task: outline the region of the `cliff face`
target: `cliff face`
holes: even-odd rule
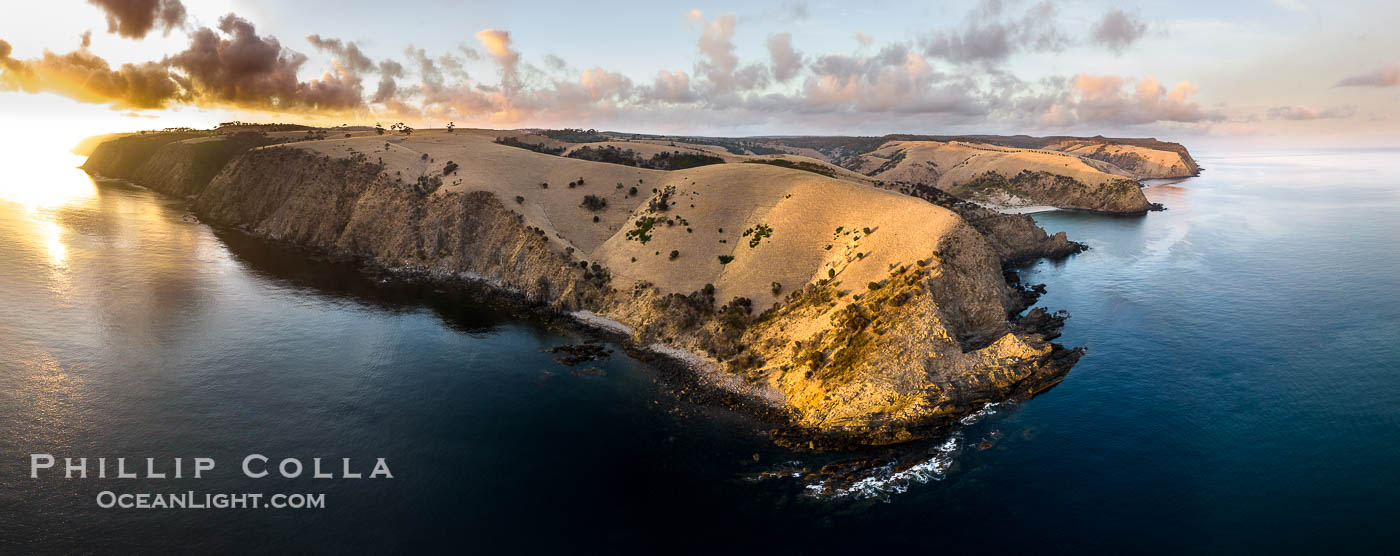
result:
[[[1086,183],[1074,178],[1049,172],[1024,171],[1010,176],[990,171],[969,181],[949,186],[945,190],[959,197],[985,201],[995,205],[1018,205],[1017,200],[1024,200],[1034,204],[1043,204],[1056,207],[1114,214],[1142,214],[1152,209],[1137,183],[1128,179],[1107,180],[1096,183]]]
[[[251,151],[229,164],[203,191],[192,206],[196,213],[213,222],[237,227],[255,235],[364,259],[380,266],[430,272],[439,275],[468,275],[488,279],[495,285],[522,295],[528,300],[570,310],[602,300],[600,291],[568,257],[551,249],[544,237],[526,227],[520,215],[507,209],[496,197],[488,192],[421,194],[382,174],[377,165],[345,159],[333,159],[295,148],[270,148]]]
[[[255,133],[220,135],[185,133],[158,133],[121,136],[97,145],[83,167],[86,171],[108,177],[128,179],[169,195],[182,197],[200,192],[233,157],[249,149],[270,143],[265,136]]]
[[[987,402],[1035,394],[1058,382],[1080,355],[1050,342],[1063,320],[1037,313],[1016,320],[1025,298],[1002,279],[1001,263],[1022,250],[1055,251],[1068,242],[1060,235],[1048,237],[1027,218],[965,212],[978,218],[967,221],[927,203],[794,170],[739,164],[682,172],[637,174],[656,185],[650,198],[634,199],[616,169],[590,162],[534,158],[536,154],[461,138],[466,161],[498,191],[452,182],[434,188],[406,182],[382,163],[370,163],[364,149],[379,147],[408,164],[432,163],[439,155],[411,149],[439,148],[442,139],[413,137],[422,144],[371,138],[359,143],[329,142],[306,147],[218,148],[190,143],[113,147],[90,166],[147,175],[155,189],[192,197],[192,210],[208,221],[393,269],[410,270],[440,278],[475,278],[561,311],[590,311],[631,328],[631,344],[701,353],[700,368],[788,420],[787,441],[820,449],[901,442],[927,436]],[[534,201],[551,191],[533,176],[521,177],[506,170],[608,175],[603,184],[625,218],[603,213],[614,225],[600,233],[601,220],[552,224],[584,208]],[[690,294],[622,275],[662,276],[665,268],[688,274],[713,271],[712,281],[747,296],[719,300],[710,284]],[[668,263],[661,244],[697,250],[718,244],[742,264],[706,259]],[[772,284],[772,307],[748,291],[770,271],[791,272],[801,266],[810,278]],[[237,152],[210,180],[200,181],[213,159]],[[726,233],[716,218],[727,218],[729,235],[699,237],[695,232]],[[756,193],[753,186],[732,186],[747,178],[772,189]],[[736,219],[733,210],[762,210]],[[350,154],[332,158],[313,149]],[[1005,239],[989,243],[986,230]],[[859,217],[853,226],[830,226]],[[845,215],[840,207],[865,207]],[[611,238],[583,242],[602,233]]]
[[[129,135],[104,142],[95,147],[82,167],[87,172],[113,178],[134,179],[139,167],[150,159],[161,147],[174,142],[202,136],[194,133],[154,133],[148,134]]]

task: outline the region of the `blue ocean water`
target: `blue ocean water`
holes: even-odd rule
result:
[[[1072,313],[1061,341],[1089,351],[1061,385],[1027,403],[997,406],[948,437],[878,455],[898,462],[838,497],[808,476],[773,477],[833,460],[778,449],[749,418],[678,399],[660,373],[618,349],[592,373],[574,373],[541,349],[584,339],[576,332],[524,316],[472,289],[386,283],[294,250],[207,227],[186,213],[181,203],[120,182],[93,183],[67,156],[36,159],[37,168],[0,172],[0,552],[452,549],[469,552],[862,552],[905,549],[1064,552],[1275,552],[1382,551],[1396,544],[1400,477],[1400,150],[1338,150],[1282,153],[1201,152],[1202,177],[1149,186],[1147,195],[1170,210],[1129,219],[1060,212],[1035,215],[1040,224],[1093,247],[1081,255],[1022,268],[1023,279],[1049,287],[1039,305]],[[200,480],[29,478],[29,453],[78,457],[214,457],[217,471]],[[323,493],[328,506],[318,510],[152,510],[99,508],[94,498],[99,491]],[[250,452],[273,458],[351,458],[358,472],[386,457],[394,479],[245,479],[238,464]]]

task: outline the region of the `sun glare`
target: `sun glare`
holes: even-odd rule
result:
[[[96,195],[96,188],[91,178],[77,167],[85,159],[69,152],[65,148],[38,144],[6,144],[0,141],[0,147],[6,154],[4,158],[9,160],[0,176],[0,200],[12,202],[34,211],[58,208],[76,201],[91,198]]]

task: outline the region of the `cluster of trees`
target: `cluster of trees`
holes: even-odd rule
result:
[[[611,140],[608,136],[600,134],[596,129],[583,129],[565,128],[558,130],[539,130],[538,134],[561,141],[576,143],[598,142]]]
[[[495,143],[524,149],[545,154],[557,156],[561,155],[565,149],[564,147],[551,147],[547,145],[522,141],[519,138],[507,136],[508,137],[497,137],[494,141]]]
[[[296,124],[276,123],[267,123],[263,124],[238,121],[220,122],[215,129],[219,131],[244,130],[252,130],[266,132],[293,131],[299,131],[312,129],[308,126]]]
[[[830,167],[816,163],[807,161],[793,161],[785,159],[765,159],[761,160],[749,160],[744,162],[749,163],[755,163],[772,165],[815,173],[833,178],[836,174],[836,170]]]
[[[723,164],[724,159],[714,156],[696,153],[684,153],[677,151],[659,153],[648,158],[630,149],[624,149],[611,145],[600,147],[584,147],[576,149],[565,156],[570,158],[661,170],[677,170],[713,164]]]

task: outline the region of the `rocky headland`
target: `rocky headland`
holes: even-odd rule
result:
[[[1028,308],[1037,294],[1006,279],[1003,266],[1042,257],[1061,257],[1084,248],[1060,234],[1048,235],[1027,216],[999,214],[938,186],[937,180],[886,180],[857,171],[868,162],[838,164],[801,154],[753,151],[775,149],[609,135],[580,139],[543,132],[466,130],[382,134],[374,130],[243,131],[146,133],[117,137],[96,145],[84,168],[91,173],[128,180],[189,201],[192,212],[209,223],[363,262],[370,266],[434,279],[481,281],[531,306],[618,333],[629,348],[682,363],[697,380],[777,420],[782,442],[820,450],[890,444],[929,437],[987,403],[1036,395],[1060,381],[1082,353],[1053,342],[1066,317]]]

